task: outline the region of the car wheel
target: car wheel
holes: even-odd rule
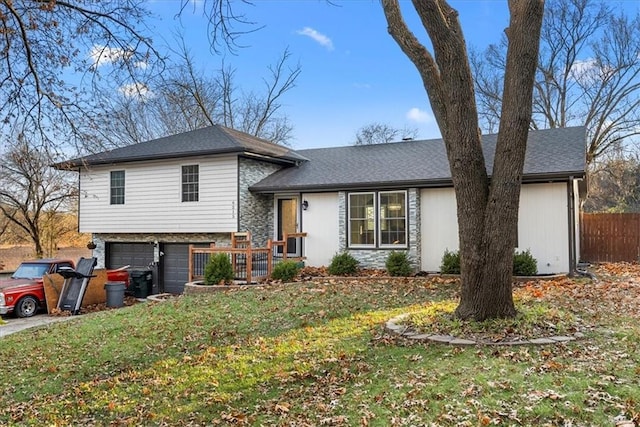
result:
[[[15,307],[15,312],[17,316],[21,318],[30,317],[36,314],[39,307],[39,304],[35,297],[27,296],[19,300]]]

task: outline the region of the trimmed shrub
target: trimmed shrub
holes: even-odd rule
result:
[[[298,262],[290,260],[285,260],[275,265],[271,274],[271,278],[275,280],[280,280],[286,282],[291,281],[298,273],[300,268]]]
[[[351,275],[356,273],[358,269],[358,262],[353,256],[346,252],[342,252],[344,253],[334,255],[330,264],[328,268],[328,273],[331,275],[342,276],[346,276]]]
[[[224,284],[232,282],[234,275],[233,269],[228,254],[224,253],[215,253],[210,259],[205,267],[204,276],[204,285],[213,285]]]
[[[537,261],[531,254],[529,250],[521,252],[515,252],[513,259],[513,268],[512,272],[514,276],[532,276],[537,274]],[[446,250],[442,258],[441,273],[446,274],[460,274],[460,260],[459,251],[449,252],[451,251]]]
[[[411,266],[406,252],[400,252],[392,251],[388,256],[385,264],[387,272],[391,276],[401,276],[405,277],[411,275],[413,271]]]
[[[441,274],[460,274],[460,256],[459,251],[451,251],[445,250],[442,260],[441,267]]]
[[[515,251],[513,261],[513,275],[518,276],[532,276],[537,274],[537,261],[532,255],[529,250],[519,252]]]

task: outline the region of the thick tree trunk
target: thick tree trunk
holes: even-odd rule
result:
[[[491,180],[488,176],[481,144],[472,78],[465,42],[456,11],[444,0],[413,0],[413,4],[433,45],[434,56],[425,48],[409,29],[402,18],[398,0],[382,0],[389,32],[419,71],[446,146],[456,196],[461,260],[461,301],[455,313],[461,318],[480,320],[512,316],[516,314],[512,294],[512,274],[513,252],[516,244],[519,198],[529,122],[532,114],[532,95],[543,11],[544,0],[509,0],[511,19],[507,34],[509,41],[500,127]]]

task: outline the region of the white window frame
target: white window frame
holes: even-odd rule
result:
[[[371,249],[376,247],[377,243],[377,232],[378,224],[377,226],[376,203],[376,194],[373,190],[368,192],[353,192],[347,194],[347,238],[348,248],[364,248]],[[371,244],[366,244],[352,243],[351,238],[352,233],[351,232],[352,223],[351,212],[351,196],[355,196],[358,195],[371,195],[373,199],[373,215],[374,229],[373,238],[374,242]],[[359,220],[368,220],[368,218],[356,218]]]
[[[180,199],[182,203],[198,203],[200,200],[200,165],[196,163],[194,164],[187,164],[181,165],[180,170]],[[197,192],[193,192],[185,193],[184,188],[185,184],[184,177],[184,167],[193,167],[197,167]],[[185,200],[185,194],[196,194],[197,200]],[[191,185],[194,183],[187,183],[187,185]]]
[[[376,222],[377,228],[379,247],[382,248],[408,248],[408,205],[407,190],[396,190],[394,191],[381,191],[377,193],[377,209],[378,217]],[[404,243],[400,244],[383,244],[382,233],[383,229],[382,225],[383,217],[381,198],[382,195],[387,194],[397,194],[399,193],[403,193],[404,209]],[[402,217],[392,217],[399,220]]]
[[[408,248],[409,244],[408,227],[409,221],[408,192],[405,190],[389,190],[385,191],[368,191],[347,193],[347,247],[354,249],[394,249],[392,248],[404,249]],[[382,225],[383,217],[381,200],[381,196],[385,194],[393,194],[396,193],[402,193],[404,197],[404,220],[405,224],[404,237],[404,244],[382,244]],[[365,244],[353,243],[351,239],[352,234],[351,199],[352,195],[373,195],[373,205],[374,241],[372,244]],[[356,220],[362,220],[366,218],[356,218]]]
[[[113,206],[120,206],[126,203],[126,170],[112,170],[109,174],[109,204]],[[122,187],[118,186],[119,187],[114,187],[113,182],[113,177],[114,173],[122,173],[122,179],[123,183]],[[118,197],[118,201],[121,195],[114,196],[113,192],[116,189],[122,189],[122,193],[121,197],[122,203],[114,203],[114,197]]]

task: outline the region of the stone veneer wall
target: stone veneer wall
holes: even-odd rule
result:
[[[339,215],[339,251],[349,253],[357,259],[362,267],[375,268],[380,268],[384,269],[386,260],[393,248],[377,249],[349,249],[347,246],[347,235],[348,231],[347,222],[347,192],[339,192],[339,199],[338,203]],[[420,191],[415,188],[407,189],[408,201],[408,249],[398,249],[397,251],[406,251],[410,261],[415,271],[419,271],[421,264],[421,246],[420,223],[421,218],[420,207]]]
[[[256,194],[249,192],[249,187],[282,168],[280,166],[251,159],[239,158],[239,219],[238,232],[251,231],[252,241],[254,247],[266,247],[267,240],[273,237],[274,233],[274,202],[273,195]]]
[[[152,243],[156,242],[165,243],[204,243],[209,244],[214,242],[219,246],[229,246],[231,243],[231,233],[191,233],[187,234],[165,233],[159,233],[119,234],[112,233],[108,234],[93,234],[93,242],[97,245],[93,252],[93,256],[97,258],[98,263],[96,268],[105,268],[106,256],[106,242],[139,243]],[[159,253],[155,253],[155,258],[159,259]],[[159,247],[154,250],[159,251]]]

